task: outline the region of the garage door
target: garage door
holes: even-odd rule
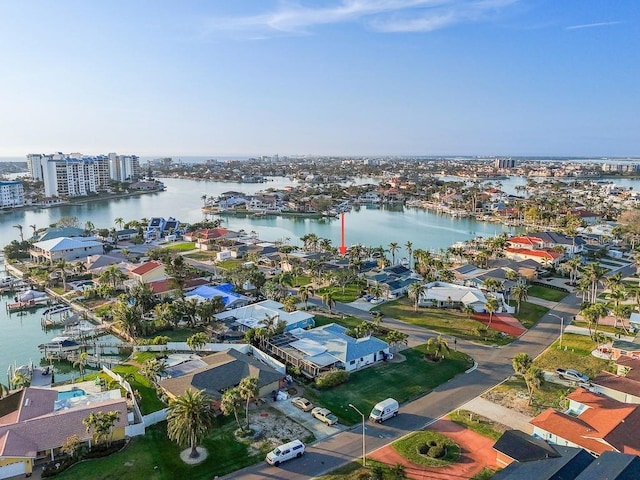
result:
[[[25,462],[17,462],[0,467],[0,479],[4,479],[9,478],[13,476],[24,474],[26,473],[26,466]]]

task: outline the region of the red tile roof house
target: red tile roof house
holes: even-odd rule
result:
[[[136,283],[139,282],[147,283],[158,280],[166,279],[167,277],[164,264],[158,261],[152,260],[153,261],[146,262],[137,267],[130,272],[131,277]]]
[[[54,460],[60,452],[60,448],[70,436],[75,435],[90,445],[93,439],[82,421],[92,413],[115,411],[120,412],[120,419],[115,425],[112,440],[125,439],[125,428],[128,424],[126,399],[122,398],[80,403],[76,406],[55,409],[59,391],[50,389],[29,387],[21,390],[0,400],[0,478],[7,478],[14,475],[31,474],[35,462]]]
[[[566,398],[571,402],[566,414],[553,409],[547,410],[530,421],[534,429],[533,434],[551,443],[564,446],[582,447],[594,455],[599,455],[606,451],[610,451],[640,455],[640,437],[637,433],[640,429],[640,405],[623,403],[607,397],[590,392],[582,388],[578,388]]]
[[[604,371],[600,373],[591,381],[592,387],[592,391],[602,394],[619,401],[627,403],[640,404],[640,360],[625,356],[621,356],[616,360],[617,374],[614,374]]]
[[[223,228],[213,228],[211,229],[202,229],[187,233],[183,236],[185,240],[194,241],[198,249],[205,250],[210,250],[215,249],[214,246],[219,240],[224,239],[237,238],[239,233]]]

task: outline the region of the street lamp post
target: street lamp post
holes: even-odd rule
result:
[[[349,407],[353,408],[356,412],[360,414],[362,418],[362,458],[363,466],[366,466],[366,454],[365,433],[365,415],[356,407],[352,404],[349,404]]]
[[[563,337],[564,323],[564,317],[552,313],[548,313],[548,315],[555,317],[559,319],[561,323],[560,338],[560,348],[562,348]]]

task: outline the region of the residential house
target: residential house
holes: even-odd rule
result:
[[[182,233],[179,221],[172,217],[165,219],[162,217],[151,217],[144,233],[145,239],[158,240],[168,234],[174,234],[178,235]]]
[[[216,314],[215,316],[217,320],[235,324],[242,331],[247,331],[253,328],[262,328],[269,319],[277,318],[278,321],[285,321],[285,331],[289,331],[294,329],[307,328],[315,326],[314,316],[302,311],[287,312],[283,310],[284,304],[271,300],[263,301]]]
[[[561,456],[553,447],[543,440],[518,430],[506,430],[496,442],[493,447],[496,452],[496,466],[502,468],[514,462],[518,462],[522,463],[551,458],[557,458]]]
[[[195,241],[196,247],[202,250],[217,250],[216,245],[220,244],[221,240],[226,239],[238,238],[238,233],[224,228],[213,228],[209,229],[201,229],[191,232],[185,233],[183,236],[186,241]]]
[[[476,288],[443,282],[432,282],[423,286],[418,298],[418,306],[425,307],[448,308],[461,308],[464,306],[471,306],[478,313],[485,311],[485,306],[487,299],[482,291]]]
[[[249,297],[233,292],[234,286],[230,283],[216,285],[218,286],[203,285],[196,288],[189,292],[185,299],[187,300],[194,299],[200,302],[201,301],[210,300],[217,297],[221,298],[226,309],[233,309],[246,306],[251,301]]]
[[[333,323],[308,330],[296,329],[269,339],[265,348],[267,352],[278,358],[301,369],[302,373],[312,378],[325,371],[337,368],[350,372],[389,359],[389,344],[375,337],[371,336],[356,338],[349,336],[345,327]]]
[[[120,390],[115,390],[108,395],[102,395],[95,399],[87,396],[78,398],[72,403],[57,400],[59,391],[47,388],[27,387],[0,400],[0,456],[0,479],[21,475],[30,476],[36,461],[53,460],[60,454],[62,445],[73,435],[77,435],[81,442],[91,444],[93,438],[82,421],[92,413],[115,411],[120,412],[120,417],[114,426],[112,438],[116,440],[125,438],[125,428],[128,424],[127,401],[120,397]]]
[[[495,474],[491,480],[574,480],[591,465],[594,461],[594,457],[582,448],[553,446],[559,455],[532,461],[524,462],[513,462]],[[589,477],[589,480],[593,480],[607,477]]]
[[[103,244],[88,237],[60,237],[35,243],[30,248],[30,256],[33,261],[39,263],[45,262],[54,263],[60,260],[72,261],[85,260],[88,256],[98,254],[104,254]]]
[[[640,454],[640,437],[636,436],[640,425],[640,405],[624,403],[586,390],[580,387],[566,397],[569,401],[569,408],[565,413],[550,408],[530,421],[534,428],[533,434],[551,443],[567,446],[580,447],[585,449],[594,455],[599,455],[606,451],[611,451],[636,455]]]
[[[612,360],[617,360],[621,357],[625,356],[636,359],[640,359],[640,332],[631,340],[627,340],[623,338],[615,338],[612,343],[612,352],[611,356]],[[631,324],[632,328],[634,325],[632,322]]]
[[[357,203],[372,204],[376,204],[380,203],[381,199],[378,193],[377,192],[372,190],[364,193],[357,198]]]
[[[540,250],[524,248],[506,247],[503,252],[507,258],[517,260],[532,260],[537,262],[543,266],[550,266],[552,265],[557,266],[560,262],[563,256],[561,253],[551,250]]]
[[[86,233],[84,229],[75,227],[51,227],[41,232],[36,235],[34,235],[34,239],[39,242],[64,237],[81,237]]]
[[[605,371],[600,372],[596,377],[591,380],[591,386],[590,390],[607,396],[624,403],[640,404],[640,359],[624,356],[620,356],[616,361],[617,370],[616,375]]]
[[[165,298],[170,296],[177,292],[177,288],[173,279],[165,278],[166,279],[157,280],[149,282],[148,285],[152,292],[159,297]],[[208,284],[209,280],[202,278],[195,278],[186,280],[184,288],[186,290]],[[128,281],[124,283],[129,287],[133,284]]]
[[[182,395],[188,390],[200,391],[204,390],[214,401],[212,408],[218,410],[222,396],[225,391],[238,385],[246,377],[258,377],[259,398],[269,396],[273,390],[278,390],[283,374],[255,357],[245,354],[233,349],[230,349],[190,361],[188,366],[179,364],[179,368],[172,368],[169,372],[173,377],[162,380],[158,383],[170,398],[176,398]]]
[[[508,239],[509,247],[517,249],[544,250],[552,250],[561,251],[570,256],[584,252],[585,241],[578,236],[570,237],[557,232],[538,232],[520,236],[512,237]]]
[[[150,283],[158,280],[162,280],[168,277],[166,273],[165,266],[162,262],[153,260],[144,263],[130,271],[132,283]]]

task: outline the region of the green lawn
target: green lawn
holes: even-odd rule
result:
[[[336,323],[348,329],[353,329],[359,325],[364,321],[356,317],[348,316],[334,316],[321,315],[315,314],[314,319],[317,327],[322,326],[332,323]]]
[[[162,250],[181,251],[187,251],[194,250],[195,248],[195,242],[185,242],[181,243],[178,243],[167,246],[162,248]]]
[[[216,252],[201,251],[185,254],[184,257],[199,261],[216,260]]]
[[[227,270],[231,270],[243,264],[245,262],[241,259],[226,259],[228,260],[223,260],[216,263],[216,265],[222,268]]]
[[[460,455],[460,447],[447,437],[439,433],[426,430],[428,431],[419,431],[409,435],[392,443],[392,447],[401,455],[412,462],[421,465],[438,467],[448,465],[457,461]],[[421,446],[431,441],[442,442],[446,447],[446,455],[441,459],[430,458],[426,455],[420,454],[418,450]]]
[[[362,284],[349,284],[344,289],[340,287],[322,287],[315,291],[315,294],[320,297],[325,293],[330,291],[333,295],[333,299],[338,302],[349,303],[354,301],[359,298],[362,291]]]
[[[311,277],[309,276],[302,275],[298,276],[294,276],[293,279],[293,287],[297,288],[301,286],[307,285],[311,283]]]
[[[451,421],[477,433],[494,440],[497,440],[509,427],[505,426],[487,418],[470,411],[464,410],[456,410],[448,415],[448,417]]]
[[[428,350],[425,344],[412,349],[406,349],[401,352],[407,359],[403,362],[386,362],[369,367],[351,374],[347,383],[331,389],[322,391],[308,387],[305,393],[309,399],[322,406],[328,408],[339,417],[342,423],[351,425],[361,421],[360,415],[347,405],[351,403],[367,415],[376,403],[388,397],[393,397],[401,403],[417,398],[469,368],[472,364],[472,359],[458,352],[451,352],[450,356],[440,363],[432,363],[424,360],[424,353]]]
[[[534,362],[536,366],[545,370],[553,372],[558,368],[572,368],[580,371],[591,377],[594,376],[602,370],[607,370],[610,361],[594,357],[591,353],[596,347],[596,343],[589,336],[564,333],[563,338],[561,349],[559,339],[555,342],[537,358]]]
[[[235,422],[227,417],[222,424],[217,425],[203,443],[209,454],[206,460],[195,466],[186,465],[178,456],[182,449],[168,439],[166,431],[166,422],[147,429],[145,436],[133,438],[130,445],[120,452],[105,458],[83,462],[55,477],[58,479],[109,480],[114,478],[156,480],[173,480],[177,478],[193,480],[209,480],[217,476],[221,476],[261,461],[269,449],[256,455],[251,456],[246,445],[235,440],[232,433],[236,427]]]
[[[456,310],[446,309],[424,308],[420,307],[415,312],[413,304],[406,296],[397,300],[378,306],[373,310],[379,310],[386,316],[393,317],[408,323],[434,330],[444,335],[450,335],[458,338],[481,343],[504,345],[514,341],[512,337],[499,335],[497,331],[490,329],[488,334],[480,333],[484,326],[481,322],[469,318],[464,314]]]
[[[568,295],[568,292],[563,291],[550,288],[544,286],[536,285],[530,285],[528,291],[528,296],[537,297],[546,300],[556,302],[560,301]]]
[[[116,373],[124,377],[128,375],[133,375],[133,380],[128,380],[133,390],[139,392],[141,396],[139,403],[140,408],[143,415],[164,409],[167,405],[159,399],[156,393],[155,387],[151,385],[148,379],[141,375],[138,370],[138,367],[128,364],[122,364],[114,367],[112,370]],[[105,376],[105,377],[106,380],[111,380]]]
[[[542,306],[527,302],[522,302],[520,306],[520,310],[513,315],[517,319],[522,323],[525,328],[529,329],[536,324],[539,319],[546,314],[550,310],[547,308]],[[510,302],[515,305],[514,301]]]

